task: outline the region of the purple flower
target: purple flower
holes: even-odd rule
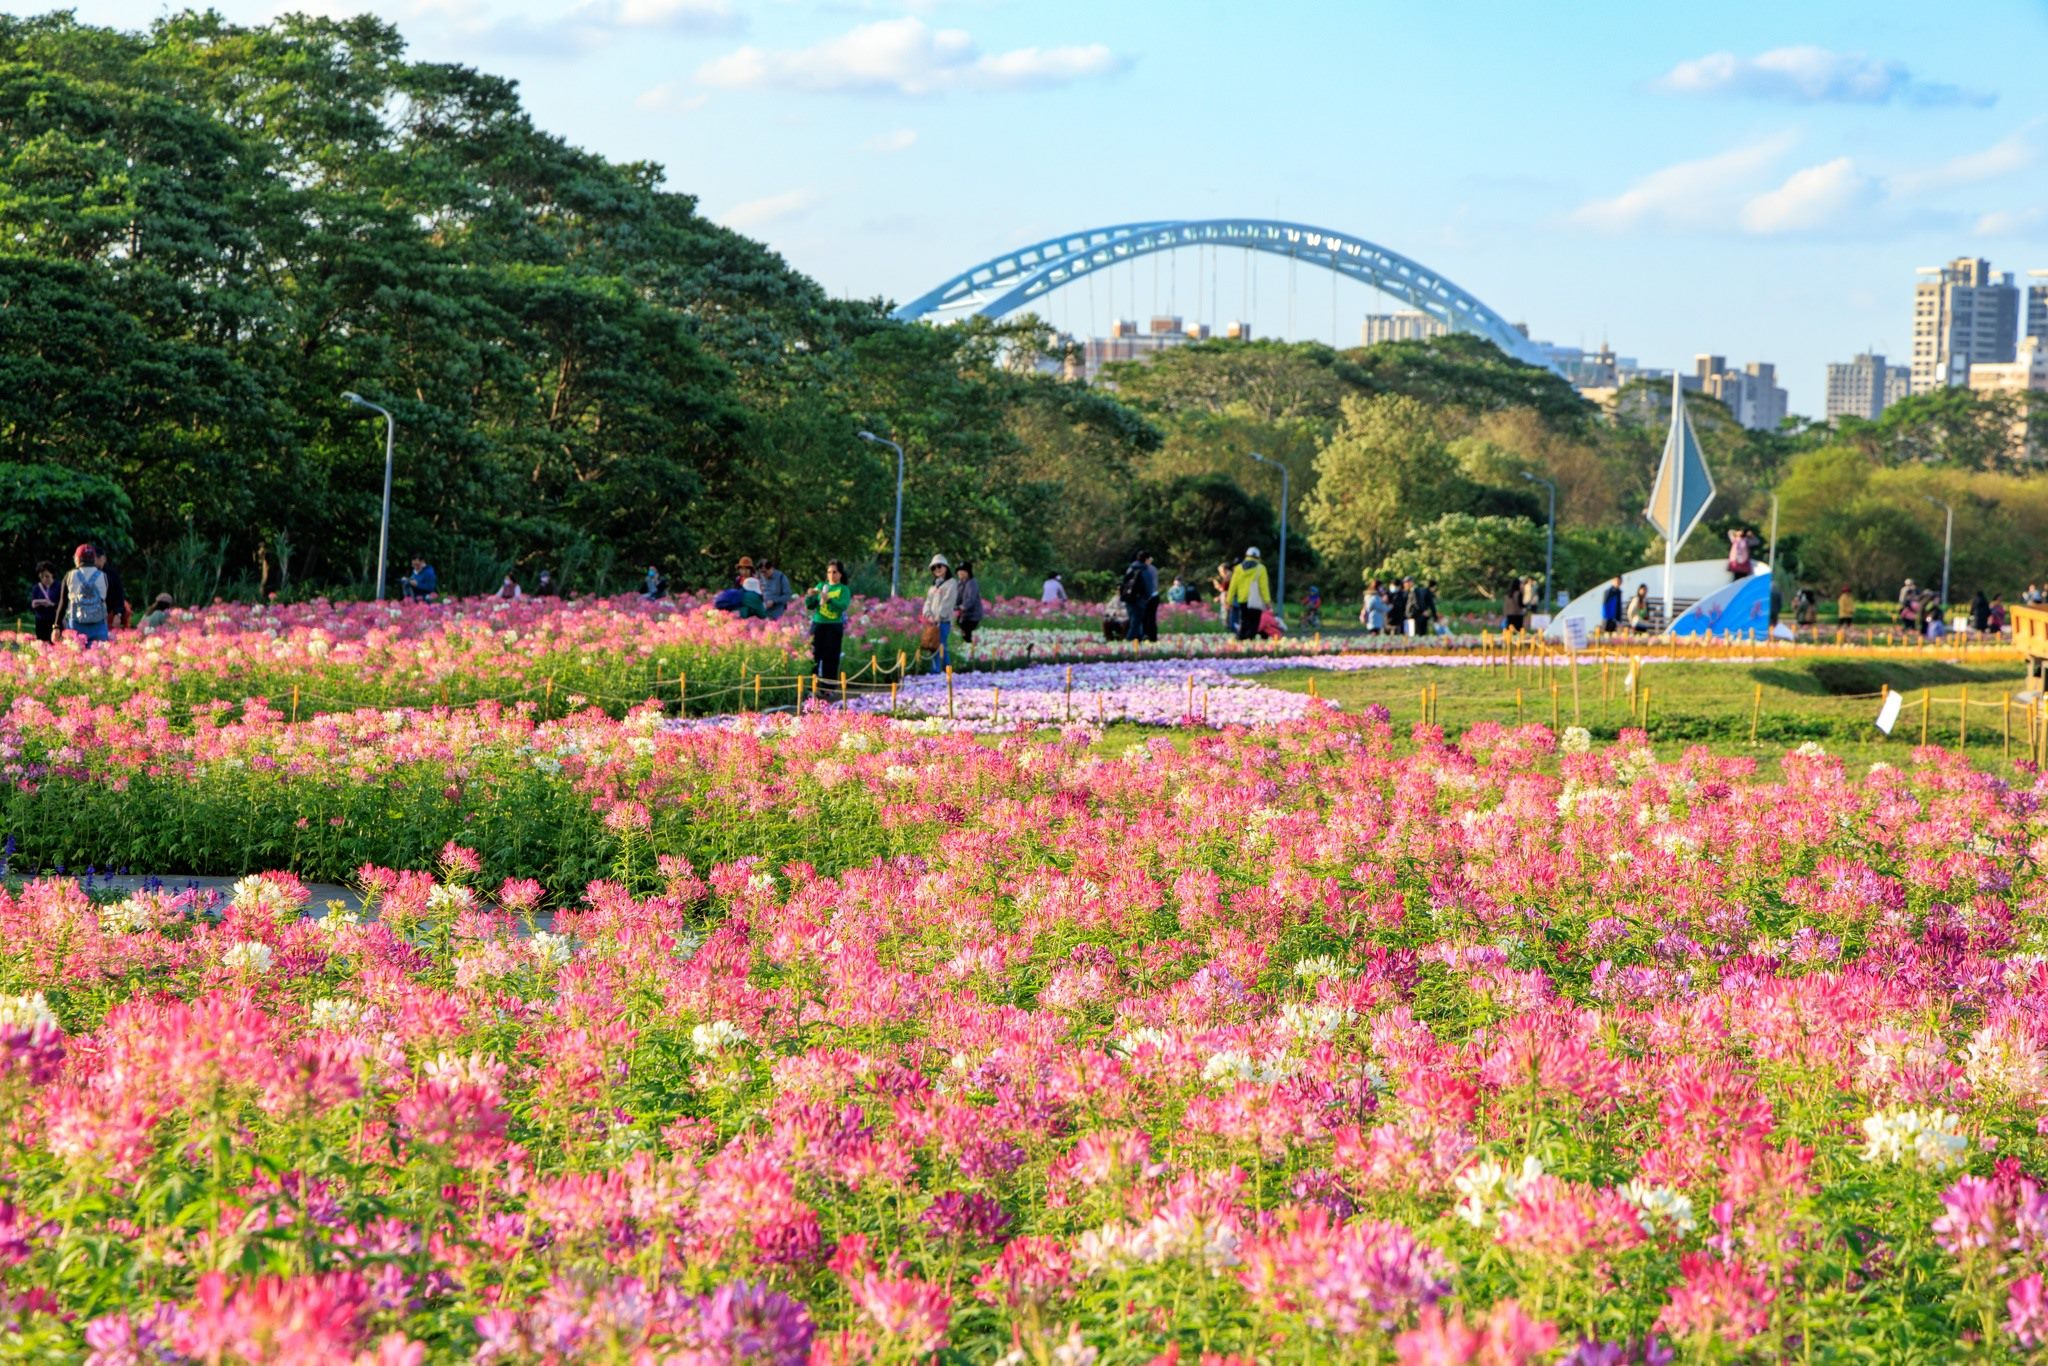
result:
[[[997,1200],[984,1194],[950,1191],[939,1196],[923,1213],[922,1220],[936,1238],[988,1243],[999,1242],[1012,1221]]]
[[[695,1360],[709,1366],[801,1366],[808,1360],[815,1329],[806,1306],[779,1292],[745,1282],[732,1282],[697,1300],[699,1319],[695,1333],[697,1353]]]

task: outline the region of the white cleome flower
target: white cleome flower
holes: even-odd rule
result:
[[[1649,1184],[1636,1180],[1619,1187],[1617,1193],[1637,1210],[1647,1231],[1653,1234],[1665,1231],[1681,1234],[1690,1232],[1696,1225],[1692,1203],[1689,1197],[1668,1187]]]
[[[259,942],[246,940],[235,943],[222,956],[223,965],[233,971],[250,975],[263,975],[270,971],[274,961],[274,953],[270,947]]]
[[[694,1050],[700,1056],[712,1056],[748,1042],[748,1036],[740,1027],[727,1020],[718,1020],[705,1024],[699,1024],[693,1028],[691,1037]]]
[[[1560,746],[1561,752],[1567,754],[1583,754],[1589,752],[1592,746],[1592,738],[1589,730],[1583,727],[1574,725],[1565,729]]]
[[[1880,1111],[1866,1118],[1862,1124],[1867,1140],[1863,1156],[1866,1162],[1878,1164],[1910,1163],[1940,1171],[1961,1163],[1970,1143],[1960,1131],[1959,1118],[1938,1107],[1922,1111],[1910,1109]]]
[[[539,930],[527,942],[527,949],[543,967],[557,967],[568,963],[573,955],[573,949],[567,936]]]
[[[36,1032],[44,1029],[55,1030],[58,1026],[57,1018],[41,991],[17,995],[0,994],[0,1030]]]
[[[309,1009],[309,1022],[314,1029],[348,1030],[354,1027],[364,1016],[366,1008],[362,1002],[346,998],[321,998],[312,1002]]]
[[[1453,1187],[1461,1197],[1454,1211],[1458,1218],[1474,1227],[1484,1227],[1515,1201],[1524,1185],[1544,1175],[1543,1163],[1531,1154],[1523,1158],[1518,1170],[1510,1169],[1491,1159],[1484,1160],[1458,1174],[1453,1181]]]
[[[1336,957],[1326,954],[1309,956],[1297,962],[1293,970],[1296,977],[1305,981],[1312,981],[1322,978],[1342,979],[1346,974],[1344,966]]]

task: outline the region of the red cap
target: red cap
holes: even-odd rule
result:
[[[93,545],[87,544],[82,544],[74,551],[74,562],[79,558],[93,555],[95,553]]]

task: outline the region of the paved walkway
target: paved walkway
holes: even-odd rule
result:
[[[235,876],[206,876],[182,874],[156,874],[153,879],[162,889],[174,893],[192,889],[217,892],[223,904],[232,897],[234,884],[240,879]],[[308,909],[311,914],[324,914],[330,901],[341,901],[347,910],[361,910],[362,898],[356,891],[334,884],[306,883],[311,899]],[[120,876],[103,876],[95,878],[92,885],[95,889],[113,889],[125,894],[144,889],[151,880],[151,874]]]

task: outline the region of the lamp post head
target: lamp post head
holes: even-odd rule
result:
[[[870,431],[862,430],[857,433],[857,437],[862,440],[870,442],[877,442],[881,439]]]
[[[352,391],[345,391],[341,396],[347,401],[353,404],[363,404],[364,402],[360,395]]]

